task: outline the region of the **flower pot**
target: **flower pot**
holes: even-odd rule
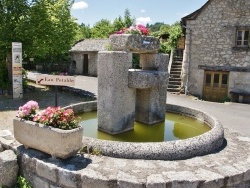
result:
[[[110,35],[109,40],[110,40],[110,44],[112,48],[112,50],[117,51],[130,51],[134,53],[157,53],[160,48],[160,43],[159,39],[151,36],[144,36],[137,34],[112,34],[114,35]]]
[[[27,148],[31,148],[39,150],[49,154],[53,157],[65,159],[72,156],[76,154],[78,150],[82,147],[83,130],[82,126],[75,129],[69,130],[64,130],[55,128],[34,122],[20,119],[21,118],[15,118],[13,121],[14,135],[15,139],[22,144]]]

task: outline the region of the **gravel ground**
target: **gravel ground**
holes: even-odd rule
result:
[[[23,99],[15,100],[12,99],[12,95],[0,95],[0,130],[4,130],[7,129],[11,131],[13,131],[13,127],[12,122],[14,117],[16,117],[18,108],[23,105],[28,101],[30,100],[34,100],[38,102],[40,110],[47,108],[49,106],[55,106],[55,92],[54,90],[43,87],[41,87],[34,85],[36,89],[32,92],[26,93],[24,94]],[[85,97],[77,95],[71,92],[59,91],[58,92],[58,106],[66,106],[77,103],[82,102],[89,100],[94,100],[92,99],[88,99]]]

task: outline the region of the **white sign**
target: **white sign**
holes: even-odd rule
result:
[[[37,75],[36,78],[36,84],[44,85],[48,85],[63,86],[74,86],[75,84],[75,77],[73,76],[68,76],[56,75],[52,75],[40,74],[42,75]]]
[[[22,43],[14,42],[12,44],[12,70],[13,88],[13,99],[18,99],[23,98],[23,94],[22,77]]]

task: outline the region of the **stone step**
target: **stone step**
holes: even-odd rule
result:
[[[169,84],[168,83],[168,88],[174,88],[172,89],[176,88],[180,88],[181,85]]]
[[[173,85],[171,84],[176,85],[181,85],[181,81],[171,80],[169,80],[169,84],[170,84]]]
[[[178,68],[182,68],[182,65],[174,64],[172,64],[171,68],[175,67]]]
[[[173,72],[171,69],[170,74],[171,76],[172,74],[175,75],[181,75],[181,71],[177,71],[173,70]]]
[[[168,88],[167,91],[170,92],[180,92],[180,91],[179,87],[178,89],[174,88]]]
[[[182,69],[177,67],[178,68],[174,67],[171,67],[171,71],[177,71],[181,72]]]
[[[182,79],[180,77],[180,74],[170,74],[169,79],[174,78]]]

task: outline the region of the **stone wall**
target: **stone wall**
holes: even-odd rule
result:
[[[92,76],[96,76],[98,75],[97,70],[98,53],[99,52],[91,52],[93,53],[88,53],[89,59],[89,75]]]
[[[75,73],[78,74],[82,75],[83,73],[83,66],[84,58],[84,54],[88,54],[88,74],[91,76],[97,76],[97,65],[98,53],[96,52],[85,52],[87,53],[81,52],[72,52],[72,60],[75,60],[76,62],[76,68]]]
[[[72,60],[76,61],[76,65],[75,74],[82,74],[83,72],[83,54],[82,54],[79,52],[75,52],[73,53],[72,54]]]
[[[239,82],[235,85],[232,80],[236,77],[240,78],[242,75],[242,71],[244,71],[244,77],[246,81],[250,79],[250,48],[243,48],[235,47],[236,30],[241,27],[250,28],[250,0],[211,0],[203,10],[198,15],[195,20],[186,20],[186,55],[184,51],[183,72],[182,70],[183,77],[183,81],[182,85],[185,86],[188,80],[188,89],[189,93],[199,96],[202,96],[204,70],[197,67],[202,65],[216,70],[219,66],[221,70],[230,71],[229,77],[230,81],[229,90],[240,88],[244,88],[245,93],[250,91],[249,84],[246,88],[246,82]]]
[[[17,183],[17,179],[19,167],[17,161],[17,157],[15,153],[8,147],[4,146],[2,141],[4,140],[4,143],[8,145],[10,145],[13,141],[13,136],[11,132],[7,130],[0,130],[0,187],[12,187]]]

